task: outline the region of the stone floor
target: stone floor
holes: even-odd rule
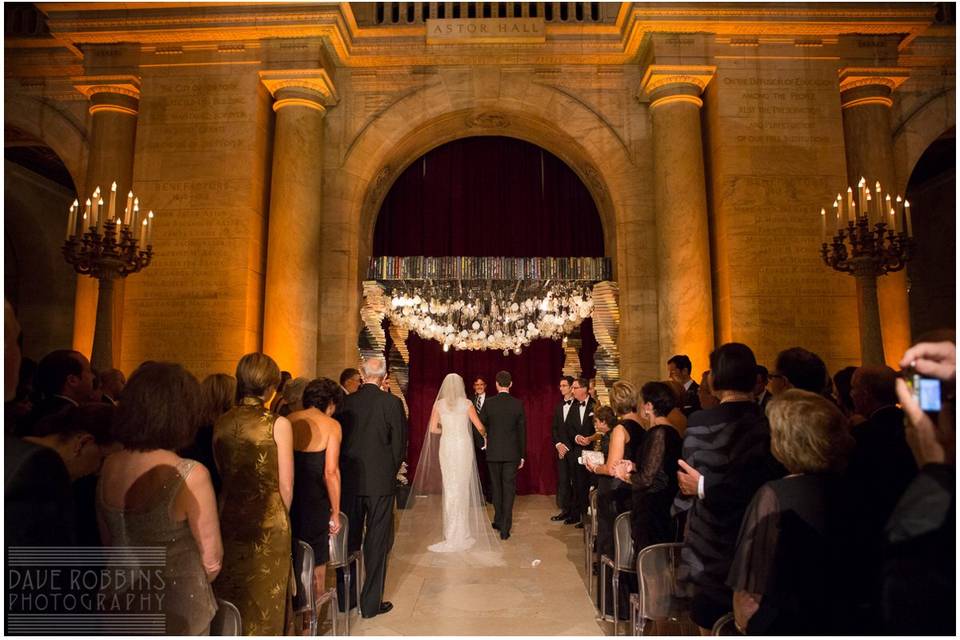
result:
[[[549,521],[557,511],[553,496],[520,496],[516,501],[511,539],[503,543],[508,566],[494,568],[428,567],[409,564],[400,553],[390,558],[384,599],[393,602],[395,608],[389,613],[365,620],[355,615],[351,617],[351,635],[391,636],[434,635],[494,636],[499,635],[575,635],[598,636],[611,631],[609,624],[598,622],[584,583],[582,530]]]

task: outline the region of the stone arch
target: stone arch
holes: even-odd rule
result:
[[[321,279],[327,278],[333,310],[326,311],[322,302],[319,360],[334,358],[345,361],[354,353],[359,322],[359,284],[366,271],[379,204],[403,169],[432,148],[458,138],[481,135],[518,137],[548,150],[572,167],[593,195],[603,225],[605,250],[621,289],[621,344],[630,345],[630,353],[622,353],[623,373],[628,376],[634,366],[658,352],[656,301],[654,210],[651,157],[633,151],[636,140],[649,140],[649,120],[644,113],[630,119],[630,142],[623,138],[601,113],[567,91],[549,86],[531,71],[525,72],[472,68],[441,71],[418,90],[406,93],[367,123],[343,151],[330,150],[324,182],[324,216],[330,254],[321,270]],[[328,128],[344,127],[346,115],[331,113]],[[634,102],[633,109],[644,109]]]
[[[956,125],[955,118],[956,93],[954,88],[948,88],[929,99],[902,121],[894,132],[893,139],[897,190],[903,194],[906,190],[908,182],[920,158],[933,142]]]
[[[17,127],[43,143],[56,153],[67,169],[78,191],[82,192],[85,184],[88,149],[88,141],[85,129],[68,114],[50,103],[47,99],[36,97],[18,96],[5,99],[5,123]]]

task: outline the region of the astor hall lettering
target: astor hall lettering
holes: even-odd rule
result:
[[[544,22],[543,18],[508,18],[504,19],[439,19],[427,20],[427,43],[448,43],[468,41],[473,42],[541,42],[545,40]]]

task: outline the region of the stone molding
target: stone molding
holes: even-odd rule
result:
[[[699,97],[716,73],[716,65],[664,65],[652,64],[647,67],[640,84],[638,98],[646,97],[650,99],[650,108],[670,102],[682,101],[692,103],[699,107],[703,104]]]
[[[111,75],[107,76],[83,76],[71,78],[74,88],[90,102],[89,113],[92,114],[103,111],[115,112],[136,116],[138,112],[140,93],[140,77],[133,75]]]
[[[841,94],[841,108],[846,109],[860,106],[873,105],[880,105],[892,109],[893,101],[890,95],[904,82],[909,78],[909,70],[904,68],[864,67],[844,67],[839,70],[839,86]]]
[[[339,102],[339,97],[335,87],[327,71],[323,69],[289,69],[285,70],[264,70],[259,72],[260,80],[276,100],[273,111],[288,105],[305,106],[323,111]],[[297,94],[287,97],[291,93]],[[296,90],[292,92],[283,90]]]

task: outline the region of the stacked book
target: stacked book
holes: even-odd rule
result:
[[[598,282],[611,279],[610,259],[605,257],[552,257],[530,258],[496,257],[468,257],[383,256],[371,258],[366,279],[379,281],[412,280],[555,280]]]

